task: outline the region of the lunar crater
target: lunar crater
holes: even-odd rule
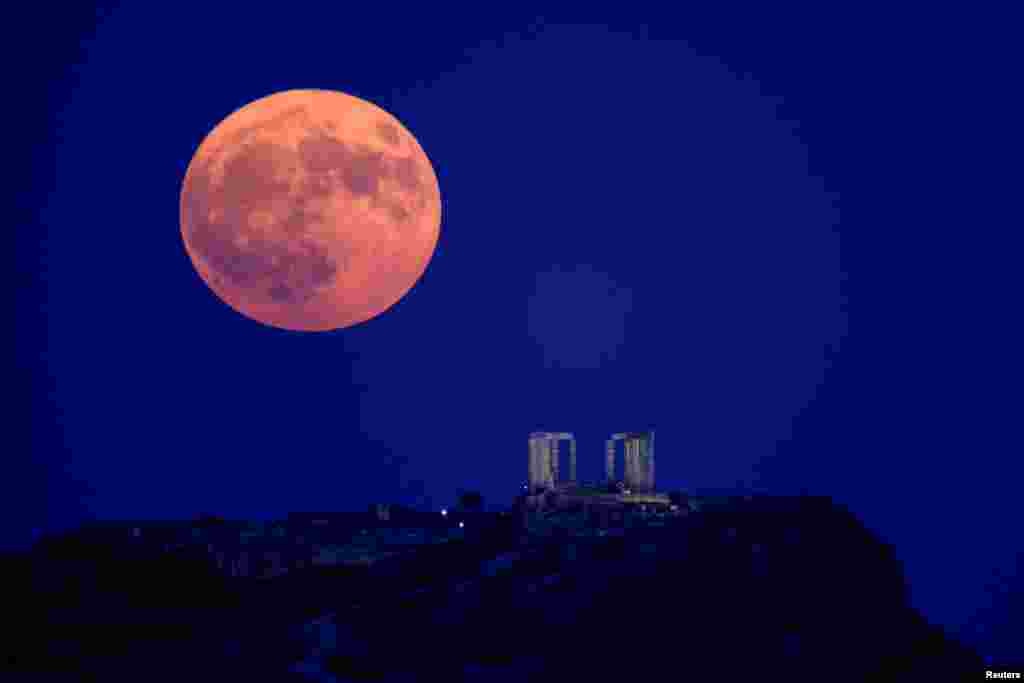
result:
[[[401,139],[398,129],[392,124],[385,121],[377,122],[375,129],[378,136],[381,140],[392,146],[399,146]]]

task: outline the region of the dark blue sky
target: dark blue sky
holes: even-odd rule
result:
[[[1011,617],[990,594],[1019,573],[1024,542],[1020,509],[1020,393],[1009,359],[1020,311],[1019,240],[1011,232],[1009,162],[999,155],[1009,133],[1004,104],[1011,81],[1002,77],[1009,54],[996,17],[803,12],[742,8],[589,16],[483,9],[475,16],[439,8],[344,11],[320,4],[290,15],[280,7],[234,12],[197,3],[127,3],[119,8],[77,15],[44,33],[51,47],[27,105],[32,156],[18,238],[17,350],[21,384],[30,401],[31,448],[14,451],[6,488],[5,543],[23,543],[35,529],[63,528],[91,518],[190,517],[199,512],[270,518],[292,510],[359,509],[379,499],[442,505],[461,487],[479,488],[493,502],[507,502],[526,473],[526,434],[537,429],[576,432],[582,478],[601,474],[603,439],[613,431],[657,429],[659,485],[833,494],[894,545],[908,568],[915,602],[931,617],[975,640],[1006,649]],[[177,209],[181,180],[196,145],[223,116],[256,98],[291,87],[338,89],[366,98],[394,113],[416,136],[436,166],[444,204],[440,244],[426,275],[407,297],[382,317],[349,330],[313,335],[273,330],[238,315],[215,298],[195,273],[180,241]]]

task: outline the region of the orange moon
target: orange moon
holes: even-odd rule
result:
[[[180,199],[181,231],[187,253],[203,281],[222,301],[243,315],[270,326],[297,331],[326,331],[349,327],[376,317],[402,299],[424,273],[439,240],[441,200],[437,177],[427,155],[412,134],[391,114],[367,101],[340,92],[321,90],[288,90],[259,99],[226,116],[203,140],[187,168]]]

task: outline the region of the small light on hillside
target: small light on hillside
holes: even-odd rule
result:
[[[448,512],[446,508],[445,510],[444,507],[441,511],[442,516],[447,516]]]

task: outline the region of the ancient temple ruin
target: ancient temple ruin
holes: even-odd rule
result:
[[[556,485],[576,482],[576,442],[572,433],[536,432],[529,435],[529,475],[528,484],[531,491],[542,489],[553,489]],[[567,479],[562,479],[559,469],[560,442],[569,441],[569,470]]]
[[[654,432],[615,433],[606,442],[606,461],[605,465],[606,479],[609,483],[616,481],[615,470],[616,442],[623,441],[623,483],[626,490],[641,493],[654,492],[655,486]]]
[[[609,484],[620,482],[625,490],[635,493],[652,493],[655,488],[654,431],[613,434],[606,442],[605,481]],[[577,481],[576,464],[576,441],[572,433],[562,432],[534,432],[529,435],[529,463],[528,486],[531,491],[543,490],[575,485]],[[560,444],[564,441],[569,441],[569,473],[560,472]],[[615,476],[617,442],[622,442],[623,475],[621,479]]]
[[[529,435],[529,468],[528,491],[521,501],[525,520],[538,513],[543,515],[556,511],[581,513],[597,526],[614,526],[622,521],[626,512],[631,510],[638,514],[663,514],[675,510],[668,495],[656,492],[654,461],[654,431],[614,433],[606,442],[604,481],[577,482],[576,459],[576,442],[573,433],[535,432]],[[569,441],[568,474],[560,472],[559,463],[562,441]],[[616,472],[619,456],[622,463],[620,472]]]

